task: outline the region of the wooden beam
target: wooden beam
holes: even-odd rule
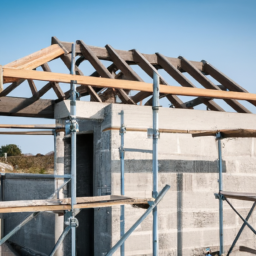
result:
[[[35,84],[33,80],[28,79],[27,81],[28,81],[30,89],[31,89],[32,95],[33,96],[37,93],[37,89]]]
[[[23,70],[3,68],[4,70],[4,80],[6,76],[7,77],[29,79],[47,81],[52,81],[64,83],[68,83],[69,84],[71,80],[76,80],[78,84],[87,85],[89,84],[96,87],[103,88],[105,87],[110,88],[119,88],[127,90],[133,90],[149,92],[153,92],[153,87],[151,83],[113,79],[92,77],[76,75],[64,74],[60,73],[46,72],[30,70]],[[207,89],[195,88],[189,88],[176,86],[164,85],[160,85],[160,92],[166,94],[171,94],[188,96],[209,97],[223,99],[251,100],[256,100],[256,94],[227,91]]]
[[[55,44],[47,47],[41,50],[31,54],[27,56],[7,64],[3,66],[5,67],[19,69],[33,69],[62,55],[65,52],[59,46]]]
[[[239,251],[245,252],[249,252],[248,253],[256,255],[256,250],[254,248],[250,248],[246,246],[239,246]]]
[[[3,90],[4,91],[0,92],[0,97],[6,96],[18,86],[26,80],[27,79],[19,79],[15,82],[14,82]]]
[[[196,86],[181,73],[178,69],[173,66],[171,62],[169,62],[167,58],[159,53],[155,53],[158,57],[158,62],[160,66],[162,66],[165,71],[170,75],[180,84],[185,87],[197,88],[196,87]],[[211,99],[200,98],[200,102],[205,104],[210,110],[217,111],[225,111],[220,106]],[[183,103],[185,104],[187,108],[187,104]],[[189,107],[193,107],[192,105]]]
[[[90,48],[99,59],[104,60],[109,60],[111,61],[112,59],[109,53],[106,48],[91,46],[89,46]],[[128,64],[137,64],[132,51],[116,50],[116,53],[125,61],[130,63]],[[142,54],[147,60],[147,61],[153,65],[157,65],[157,58],[156,54]],[[180,59],[176,58],[167,57],[170,62],[176,67],[182,71],[180,62],[181,63]],[[72,43],[61,41],[62,45],[66,48],[68,52],[71,52]],[[202,62],[191,61],[191,62],[194,66],[200,70],[202,70],[203,65]],[[81,45],[77,43],[76,48],[76,52],[78,55],[82,53],[81,50]]]
[[[52,87],[58,98],[59,99],[65,99],[65,95],[59,85],[60,84],[56,82],[52,82]],[[48,64],[49,63],[43,63],[45,64],[41,65],[42,69],[46,72],[51,72],[51,70]]]
[[[80,43],[83,56],[87,58],[92,65],[101,77],[110,78],[110,79],[114,79],[114,77],[109,71],[101,62],[97,57],[91,50],[82,40],[78,40],[77,43]],[[131,104],[136,104],[133,101],[126,93],[123,89],[118,89],[119,95],[121,99],[123,102]]]
[[[27,131],[21,132],[22,131],[18,132],[14,132],[4,131],[0,131],[0,135],[52,135],[55,133],[52,131],[29,131],[25,132]]]
[[[13,112],[13,108],[14,109],[29,99],[22,98],[6,97],[1,97],[0,100],[0,115],[7,116],[14,116],[31,117],[52,118],[54,118],[54,106],[55,102],[51,100],[48,100],[40,99],[31,105],[15,113]]]
[[[19,69],[33,69],[60,56],[64,54],[64,50],[59,47],[60,46],[55,44],[45,48],[39,51],[22,58],[10,63],[5,65],[4,67]],[[11,79],[7,82],[14,82],[17,80]]]
[[[209,89],[221,90],[219,87],[212,82],[197,69],[193,65],[193,64],[188,61],[188,60],[181,56],[180,55],[182,69],[183,69],[189,73],[195,79],[202,85],[206,88]],[[225,99],[225,102],[238,112],[241,113],[251,113],[250,111],[241,104],[235,100],[233,99]]]
[[[98,95],[90,85],[89,86],[88,84],[87,89],[92,98],[97,102],[102,102],[102,101]],[[71,64],[71,54],[69,54],[61,56],[62,61],[63,61],[69,70],[70,70]],[[76,74],[83,76],[83,74],[81,70],[75,65],[75,68]]]
[[[202,63],[204,64],[203,67],[203,71],[207,73],[212,76],[212,77],[223,85],[231,91],[244,92],[248,92],[248,91],[231,79],[214,67],[210,64],[203,60]],[[255,106],[256,106],[256,101],[248,101]]]
[[[139,52],[137,50],[133,50],[135,60],[137,61],[139,66],[152,78],[153,78],[153,74],[154,72],[158,73],[160,79],[160,83],[166,85],[168,84],[158,72],[152,64]],[[177,108],[185,108],[182,101],[175,95],[166,95],[167,99]],[[151,98],[146,104],[152,105],[152,96]],[[164,96],[165,96],[165,95],[161,95],[161,92],[160,94],[160,98]]]
[[[0,202],[0,213],[26,212],[52,211],[71,210],[70,199],[65,199],[61,200],[55,199],[49,200],[38,200],[14,201],[10,201]],[[103,196],[101,197],[99,196],[94,199],[90,197],[77,198],[77,204],[73,206],[75,209],[94,208],[109,207],[119,205],[135,205],[142,208],[148,208],[148,201],[153,201],[153,199],[143,198],[131,198],[122,196]],[[108,197],[110,199],[103,199],[104,197]]]
[[[56,127],[56,125],[52,124],[35,124],[27,125],[21,124],[23,125],[17,124],[19,125],[15,124],[0,124],[0,128],[7,128],[16,129],[14,128],[19,129],[50,129],[63,128],[61,127]]]

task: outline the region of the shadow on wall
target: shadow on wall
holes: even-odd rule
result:
[[[177,256],[182,256],[183,236],[183,222],[182,224],[183,216],[183,173],[218,173],[218,160],[213,161],[197,160],[159,160],[159,173],[171,173],[176,174],[177,186]],[[152,173],[152,160],[137,160],[131,159],[129,160],[125,160],[125,173]],[[112,172],[119,173],[120,171],[120,160],[112,161],[113,167]],[[226,164],[224,160],[222,164],[223,166],[223,173],[227,172],[226,171]]]

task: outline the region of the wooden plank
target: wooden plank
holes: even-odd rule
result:
[[[205,61],[202,61],[203,65],[203,71],[209,74],[216,80],[222,84],[231,91],[244,92],[248,92],[248,91],[231,79],[210,64]],[[256,106],[256,101],[248,101],[255,106]]]
[[[0,128],[7,128],[16,129],[14,128],[19,129],[50,129],[63,128],[61,127],[56,127],[56,125],[52,124],[33,124],[27,125],[23,124],[19,125],[21,124],[0,124]]]
[[[256,194],[254,193],[250,193],[234,192],[222,191],[219,193],[223,195],[227,198],[240,200],[249,201],[256,201]]]
[[[33,104],[15,113],[12,112],[13,109],[24,103],[27,99],[23,98],[7,97],[1,97],[0,100],[0,115],[7,116],[15,116],[32,117],[53,118],[54,118],[54,107],[55,101],[41,99],[37,101]]]
[[[172,76],[178,83],[185,87],[189,87],[196,88],[196,86],[181,73],[177,68],[173,66],[171,62],[169,62],[167,58],[159,53],[155,53],[158,57],[158,62],[168,74]],[[200,98],[199,100],[200,102],[205,104],[210,110],[217,111],[225,111],[220,106],[211,99]],[[187,104],[184,103],[184,104],[187,108]],[[192,105],[189,107],[193,107]]]
[[[51,131],[32,131],[24,132],[26,131],[22,132],[21,131],[19,132],[13,132],[5,131],[7,132],[0,131],[0,134],[3,135],[51,135],[55,134]]]
[[[0,93],[4,90],[3,87],[3,72],[2,65],[0,65]]]
[[[28,202],[24,201],[18,202],[20,201],[10,201],[0,202],[0,213],[28,212],[49,211],[71,210],[71,205],[66,203],[68,202],[64,200],[63,201],[64,204],[61,204],[61,200],[28,200]],[[92,208],[109,207],[117,205],[135,205],[143,208],[148,207],[148,203],[149,199],[144,198],[144,199],[122,197],[117,199],[101,200],[100,199],[96,200],[86,200],[86,198],[78,199],[79,203],[73,207],[77,209]]]
[[[90,48],[99,59],[104,60],[112,60],[110,55],[106,48],[91,46],[89,46]],[[116,49],[117,54],[125,61],[129,62],[129,64],[136,64],[136,61],[132,52],[131,51],[117,50]],[[157,58],[156,54],[141,54],[153,65],[157,65]],[[182,71],[180,63],[180,59],[176,58],[167,57],[170,62],[176,67],[178,68]],[[62,45],[69,51],[67,52],[71,52],[71,49],[72,43],[61,41]],[[202,62],[191,61],[194,66],[200,70],[202,70],[203,64]],[[81,54],[81,45],[77,43],[76,48],[76,52],[77,54]]]
[[[212,82],[197,69],[186,59],[184,57],[180,56],[182,69],[183,69],[189,73],[195,79],[202,85],[206,88],[209,89],[221,90],[219,87]],[[251,113],[250,111],[241,104],[235,100],[233,99],[225,99],[225,102],[238,112],[241,113]]]
[[[27,56],[17,60],[8,64],[4,65],[4,67],[19,69],[33,69],[40,66],[45,63],[46,63],[64,54],[64,50],[59,47],[59,45],[54,44],[56,45],[52,45],[40,50],[40,51],[33,53]]]
[[[46,72],[30,70],[24,70],[12,69],[4,68],[4,78],[9,77],[29,79],[47,81],[52,81],[64,83],[68,83],[69,84],[71,80],[76,80],[78,84],[89,85],[101,88],[107,87],[108,88],[119,88],[127,90],[133,90],[149,92],[153,92],[153,87],[151,83],[113,79],[93,77],[65,74],[60,73]],[[256,94],[227,91],[206,89],[196,88],[187,88],[185,87],[160,85],[160,92],[166,94],[171,94],[188,96],[209,97],[223,99],[253,100],[256,100]]]
[[[216,133],[220,132],[223,138],[232,138],[244,137],[242,138],[249,137],[256,137],[256,130],[250,129],[224,129],[220,130],[211,130],[200,132],[198,132],[191,135],[194,137],[212,136],[216,136]]]
[[[56,82],[52,82],[52,87],[56,95],[57,95],[58,99],[65,99],[65,95],[59,85],[60,84]],[[51,70],[48,64],[49,63],[43,63],[45,64],[41,65],[42,69],[46,72],[51,72]]]
[[[101,62],[97,57],[91,50],[82,40],[78,40],[77,43],[79,43],[81,46],[81,50],[84,57],[87,58],[92,65],[101,77],[110,78],[110,79],[114,79],[114,77],[109,71]],[[122,101],[126,103],[132,104],[136,104],[135,103],[126,93],[123,89],[118,89],[119,95]]]
[[[33,80],[28,79],[28,82],[33,96],[37,93],[37,89],[35,84]]]
[[[246,252],[253,254],[256,254],[256,250],[255,249],[244,246],[239,246],[239,251]]]

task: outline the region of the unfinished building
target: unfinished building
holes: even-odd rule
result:
[[[254,182],[255,178],[255,133],[256,117],[239,100],[246,100],[256,107],[256,95],[250,93],[205,61],[197,62],[188,60],[183,57],[170,58],[158,53],[154,54],[143,54],[136,50],[128,51],[117,50],[108,45],[104,48],[89,46],[79,39],[72,51],[72,43],[62,42],[53,36],[51,46],[31,55],[1,67],[0,72],[0,115],[51,118],[56,120],[56,126],[21,126],[1,125],[0,127],[45,129],[42,131],[28,132],[32,134],[53,134],[55,142],[55,175],[43,175],[39,176],[10,174],[2,175],[2,201],[0,205],[2,215],[2,244],[7,240],[22,253],[41,255],[73,255],[74,245],[76,255],[111,255],[111,250],[140,217],[153,206],[158,194],[152,194],[152,185],[156,181],[160,191],[168,184],[170,188],[157,208],[158,231],[156,242],[152,230],[153,218],[151,214],[137,225],[132,233],[113,255],[147,255],[176,256],[204,255],[211,251],[211,255],[244,255],[255,252],[254,222],[255,218],[253,211],[256,198]],[[154,104],[152,83],[145,83],[131,66],[137,65],[151,77],[155,76],[155,82],[159,81],[160,99],[169,99],[172,108],[165,108]],[[33,96],[29,98],[14,98],[7,95],[27,79]],[[60,57],[72,74],[52,73],[47,62]],[[96,71],[89,76],[85,76],[78,66],[84,61],[90,62]],[[159,73],[159,69],[163,69],[182,86],[169,86]],[[215,98],[223,100],[237,112],[227,112],[214,101]],[[57,96],[56,100],[39,99],[50,89],[54,90]],[[158,157],[157,162],[158,180],[152,173],[152,159],[155,152]],[[72,151],[76,148],[76,181],[72,175]],[[159,128],[153,127],[152,106],[158,112]],[[206,89],[197,88],[183,73],[188,73]],[[72,178],[76,183],[76,202],[72,204]],[[48,81],[45,86],[38,91],[34,80]],[[192,96],[196,98],[183,103],[177,95]],[[12,232],[28,215],[32,215],[25,225]],[[71,83],[71,89],[63,92],[60,83]],[[150,137],[157,138],[158,150],[154,151]],[[203,103],[208,110],[195,110],[194,107]],[[79,227],[70,220],[72,213],[79,222]],[[71,230],[74,226],[77,233],[73,244]],[[49,198],[59,188],[56,199],[42,200]],[[113,63],[107,67],[100,60],[107,60]],[[82,97],[90,94],[90,101],[82,101]],[[72,132],[76,138],[76,143],[72,145]],[[32,70],[41,66],[44,72]],[[209,77],[214,78],[219,84],[215,84]],[[233,210],[239,209],[237,216]],[[72,113],[74,106],[77,113]]]

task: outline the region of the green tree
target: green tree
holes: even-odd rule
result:
[[[0,156],[2,156],[3,158],[5,152],[6,154],[7,152],[7,156],[16,156],[21,155],[21,150],[17,145],[13,144],[7,144],[9,145],[2,146],[0,149]]]

